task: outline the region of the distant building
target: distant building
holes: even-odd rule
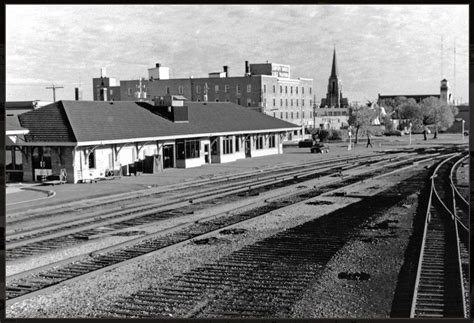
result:
[[[14,116],[27,112],[34,110],[46,105],[47,105],[53,102],[51,102],[36,100],[32,100],[34,101],[9,101],[5,102],[5,110],[6,116]]]
[[[231,102],[266,114],[273,117],[301,126],[300,130],[293,133],[288,139],[293,140],[299,138],[303,135],[303,127],[313,124],[313,80],[308,78],[292,79],[289,65],[271,63],[251,64],[245,61],[245,73],[241,76],[230,76],[229,67],[224,65],[223,71],[210,73],[204,78],[169,78],[169,69],[158,64],[153,68],[148,70],[149,74],[148,79],[120,81],[120,93],[114,100],[132,101],[151,100],[157,97],[167,95],[181,95],[192,101],[201,102],[205,101],[212,102]],[[98,78],[94,80],[94,89],[96,89],[98,82],[103,81],[103,89],[112,89],[105,78]],[[99,96],[94,96],[95,101]],[[113,92],[117,91],[115,86]]]
[[[105,68],[101,68],[101,76],[98,78],[93,78],[93,101],[121,101],[120,94],[120,85],[115,78],[107,77]]]
[[[342,83],[339,77],[336,54],[336,49],[334,49],[331,73],[328,82],[328,88],[326,97],[321,99],[321,104],[318,110],[315,106],[315,127],[323,129],[340,129],[340,128],[348,125],[348,99],[343,97],[342,88]]]
[[[336,52],[335,48],[333,54],[333,59],[331,73],[328,82],[328,91],[326,95],[326,98],[322,98],[320,108],[336,108],[344,109],[347,114],[348,101],[347,98],[344,98],[342,92],[342,83],[339,78],[337,65]]]
[[[440,94],[406,94],[388,95],[384,95],[378,94],[378,104],[383,105],[385,100],[394,100],[400,97],[404,97],[408,99],[410,98],[414,99],[417,103],[421,103],[425,99],[430,97],[434,97],[440,99],[444,102],[448,104],[453,104],[453,100],[451,98],[452,95],[449,90],[449,85],[447,80],[443,79],[440,83]]]

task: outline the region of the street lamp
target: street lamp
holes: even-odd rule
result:
[[[462,120],[462,134],[461,132],[462,137],[462,141],[464,141],[464,130],[465,120]]]
[[[410,121],[409,126],[409,145],[411,145],[411,140],[412,128],[412,124]]]

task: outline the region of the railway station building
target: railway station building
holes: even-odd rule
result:
[[[147,163],[148,170],[142,172],[155,173],[167,168],[183,168],[196,167],[207,164],[231,162],[240,159],[282,153],[282,140],[290,133],[299,129],[297,125],[265,115],[230,102],[191,102],[180,96],[159,96],[152,101],[59,101],[30,112],[17,116],[24,138],[18,145],[23,157],[23,181],[41,181],[50,175],[67,174],[67,182],[74,183],[83,182],[118,174],[125,174],[140,161],[143,169]]]

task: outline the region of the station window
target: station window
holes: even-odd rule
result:
[[[230,89],[230,87],[227,83],[225,86],[225,93],[229,93]]]
[[[288,112],[286,112],[286,119],[288,119]]]
[[[288,92],[288,86],[285,86],[285,94],[289,93]]]
[[[184,159],[199,158],[200,156],[200,141],[198,140],[182,140],[176,142],[177,149],[176,154],[177,159]]]
[[[277,99],[273,98],[273,106],[277,105],[276,104],[276,100]]]
[[[293,94],[293,87],[291,85],[290,90],[290,94]]]
[[[302,87],[301,90],[302,90],[302,94],[304,94],[304,87]]]
[[[300,100],[296,99],[296,104],[297,108],[299,105],[299,101]]]
[[[186,147],[186,158],[199,158],[200,156],[200,141],[198,140],[187,140],[185,141]]]
[[[293,106],[293,99],[290,100],[291,106]]]
[[[283,119],[283,112],[281,112],[280,115],[280,119]]]
[[[256,149],[263,149],[263,137],[262,135],[258,135],[257,137],[256,144]]]
[[[273,93],[277,92],[276,91],[276,87],[277,86],[273,85]]]
[[[298,86],[295,87],[296,94],[298,94]]]
[[[247,87],[247,93],[251,93],[251,84],[248,84]]]
[[[302,118],[304,119],[305,118],[305,114],[303,110],[302,112]]]
[[[288,99],[285,99],[286,107],[288,107]]]
[[[293,113],[294,112],[291,112],[291,118],[292,120],[294,116]]]
[[[311,99],[309,103],[310,107],[312,106],[312,102],[313,102]]]
[[[301,105],[304,106],[304,99],[301,100]]]
[[[200,85],[196,85],[196,93],[198,93],[198,95],[201,91],[201,86]]]
[[[88,165],[89,169],[94,169],[95,167],[95,151],[93,151],[89,154],[88,159]]]
[[[170,87],[166,87],[166,93],[169,94],[170,94]]]
[[[280,106],[283,106],[283,99],[280,99]]]
[[[275,135],[270,135],[269,138],[269,148],[275,148],[276,144],[275,146]]]
[[[236,85],[236,93],[239,94],[241,93],[241,89],[240,85]]]
[[[299,119],[299,112],[296,112],[296,119]]]
[[[283,88],[280,84],[280,93],[283,93]]]
[[[239,152],[240,148],[240,136],[236,136],[235,139],[235,152]]]
[[[263,91],[265,94],[266,92],[266,84],[264,84]]]
[[[178,93],[180,94],[184,94],[184,87],[183,86],[179,86],[178,89]]]
[[[233,150],[233,137],[231,136],[226,136],[228,137],[223,137],[223,154],[231,154],[233,153],[232,148]]]

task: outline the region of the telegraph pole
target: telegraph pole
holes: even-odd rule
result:
[[[62,86],[55,86],[53,83],[52,87],[46,87],[46,89],[52,89],[53,91],[53,102],[56,102],[56,98],[55,93],[56,89],[63,88]]]

